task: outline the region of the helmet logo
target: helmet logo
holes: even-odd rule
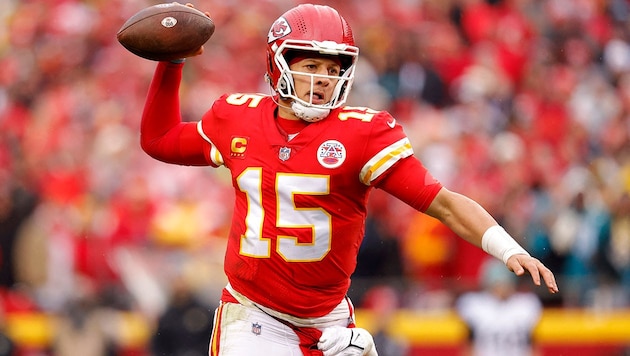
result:
[[[274,23],[271,27],[268,36],[268,44],[278,39],[287,35],[292,32],[290,25],[284,17],[279,17]]]

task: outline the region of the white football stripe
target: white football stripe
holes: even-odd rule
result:
[[[198,132],[202,137],[204,139],[211,144],[210,156],[213,163],[218,166],[222,166],[224,163],[222,156],[218,150],[207,135],[203,132],[202,121],[197,122],[197,130]]]

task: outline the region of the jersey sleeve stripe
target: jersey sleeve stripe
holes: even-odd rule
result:
[[[212,142],[208,136],[203,132],[202,121],[197,122],[197,129],[198,133],[202,136],[203,139],[210,143],[211,147],[210,152],[210,157],[213,163],[217,166],[222,166],[224,163],[223,159],[220,153],[216,147]]]
[[[405,158],[413,154],[413,150],[410,142],[408,138],[403,138],[382,150],[365,164],[360,173],[360,180],[366,185],[370,185],[371,182],[376,179],[385,172],[392,166],[401,159]]]

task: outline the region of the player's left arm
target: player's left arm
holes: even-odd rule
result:
[[[411,206],[439,220],[453,231],[457,235],[495,257],[501,259],[509,269],[519,276],[528,271],[536,285],[541,285],[541,276],[551,293],[556,293],[558,289],[553,273],[537,259],[529,255],[497,222],[480,204],[468,197],[445,188],[433,178],[419,160],[414,157],[409,157],[402,160],[392,167],[382,179],[376,182],[376,186],[395,196]]]
[[[425,213],[438,219],[459,236],[494,256],[503,260],[507,267],[517,275],[521,276],[527,271],[536,285],[541,285],[541,276],[551,294],[559,291],[553,273],[541,262],[527,253],[497,222],[482,206],[472,199],[464,195],[442,188],[430,205]]]

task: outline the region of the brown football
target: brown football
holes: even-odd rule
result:
[[[214,32],[215,28],[214,22],[202,12],[193,8],[174,2],[155,5],[143,9],[132,16],[123,24],[117,34],[118,41],[129,51],[140,57],[157,61],[165,61],[187,57],[197,52],[199,48],[207,42]]]

